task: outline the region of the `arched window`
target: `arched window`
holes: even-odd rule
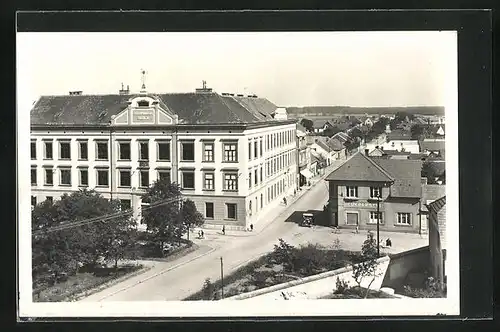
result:
[[[137,102],[138,107],[149,107],[149,101],[147,100],[141,100]]]

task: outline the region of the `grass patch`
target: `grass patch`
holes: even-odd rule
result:
[[[68,276],[67,280],[54,284],[56,285],[45,287],[40,287],[33,292],[33,302],[59,302],[63,301],[69,297],[88,291],[108,282],[122,277],[137,271],[143,268],[142,265],[125,265],[120,267],[114,272],[108,273],[108,271],[103,269],[97,269],[93,272],[76,273],[76,274]]]
[[[366,288],[355,286],[357,287],[352,287],[347,289],[340,294],[334,292],[327,296],[320,298],[321,299],[364,299],[366,292]],[[370,290],[367,297],[368,299],[375,298],[396,298],[396,297],[386,293],[380,291]]]
[[[359,261],[360,253],[333,248],[310,244],[304,246],[296,247],[291,246],[280,240],[279,245],[276,245],[274,251],[259,258],[239,268],[232,273],[224,277],[224,296],[225,298],[295,280],[328,271],[335,270],[349,265]],[[219,300],[222,296],[221,291],[222,285],[220,280],[213,282],[206,280],[201,290],[184,299],[185,301],[202,300]]]

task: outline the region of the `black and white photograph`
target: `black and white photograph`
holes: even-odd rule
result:
[[[64,317],[150,316],[154,317],[309,316],[398,316],[455,315],[460,314],[459,255],[458,82],[457,31],[310,31],[292,32],[17,32],[17,89],[19,204],[19,311],[25,315]]]

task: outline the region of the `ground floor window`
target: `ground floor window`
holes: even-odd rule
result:
[[[356,212],[347,212],[346,215],[346,224],[349,225],[358,225],[359,214]]]
[[[383,224],[384,222],[383,218],[382,217],[382,212],[379,212],[378,215],[378,219],[377,216],[377,212],[375,211],[370,211],[370,214],[369,223],[377,224],[377,220],[379,220],[379,224]]]
[[[53,197],[51,196],[46,196],[46,201],[51,202],[49,203],[53,203]]]
[[[158,173],[158,180],[161,181],[167,181],[165,182],[170,183],[171,179],[170,171],[168,170],[159,170]]]
[[[411,213],[398,213],[397,220],[397,224],[406,225],[411,225]]]
[[[194,189],[195,187],[195,175],[194,171],[186,171],[182,172],[182,188],[185,189]]]
[[[226,203],[227,217],[229,219],[237,220],[235,219],[237,219],[236,208],[237,210],[237,205],[234,203]]]
[[[36,196],[31,196],[31,206],[34,207],[37,205],[37,200]]]
[[[205,214],[206,218],[214,219],[214,203],[210,202],[206,202],[205,205]]]

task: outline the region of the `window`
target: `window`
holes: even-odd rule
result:
[[[260,169],[260,179],[262,183],[263,180],[263,167],[261,164]]]
[[[181,143],[182,147],[182,161],[194,161],[195,157],[194,150],[194,142],[183,142]]]
[[[384,222],[382,216],[382,212],[379,212],[378,214],[378,218],[377,217],[377,212],[375,211],[370,211],[370,216],[369,223],[370,223],[376,224],[379,219],[379,224],[383,224]]]
[[[358,219],[359,217],[358,213],[348,212],[346,214],[346,224],[349,225],[358,225]]]
[[[255,185],[259,184],[258,183],[258,171],[256,168],[254,171],[254,177]]]
[[[60,149],[60,153],[59,158],[60,159],[68,160],[71,159],[71,155],[70,142],[59,142]]]
[[[210,172],[208,173],[204,173],[204,190],[214,190],[214,173]]]
[[[261,137],[259,141],[259,147],[260,157],[262,157],[263,153],[263,138]]]
[[[130,170],[119,170],[119,185],[122,187],[130,187],[131,185],[131,174]]]
[[[31,158],[32,160],[36,159],[36,141],[32,141],[31,144]]]
[[[120,142],[119,145],[119,160],[130,160],[131,158],[130,143],[128,142]]]
[[[49,141],[45,142],[44,143],[45,151],[44,159],[53,159],[53,147],[52,142],[47,142]]]
[[[137,106],[140,107],[149,107],[150,105],[148,100],[141,100],[137,102]]]
[[[182,188],[185,189],[194,189],[195,187],[195,175],[194,171],[183,171],[182,174]]]
[[[251,188],[253,183],[252,180],[252,174],[251,169],[248,174],[249,174],[249,188]]]
[[[258,156],[258,143],[256,139],[254,142],[254,157],[257,158]]]
[[[60,185],[68,186],[71,185],[71,169],[60,169]]]
[[[45,169],[45,185],[53,185],[53,169]]]
[[[79,181],[79,185],[82,186],[88,186],[88,169],[80,169],[79,173],[80,173]]]
[[[141,170],[140,173],[140,187],[149,187],[149,170]]]
[[[377,198],[381,197],[381,188],[379,187],[371,187],[370,190],[370,198]]]
[[[120,209],[123,211],[130,210],[131,208],[131,200],[127,199],[120,199]]]
[[[237,156],[237,143],[224,143],[224,161],[229,162],[236,162],[238,161]]]
[[[170,159],[170,142],[158,142],[158,160],[163,161],[169,161]]]
[[[203,149],[204,149],[203,161],[208,162],[213,162],[214,160],[214,144],[212,143],[204,143]]]
[[[215,218],[214,217],[214,203],[210,202],[206,202],[205,205],[205,217],[211,219]]]
[[[224,190],[234,191],[238,190],[238,177],[236,173],[225,173],[224,176]]]
[[[168,170],[159,170],[158,173],[158,179],[161,181],[167,181],[165,182],[170,183],[171,179],[170,175],[170,171]]]
[[[263,206],[263,195],[261,192],[260,199],[260,207],[262,210]]]
[[[108,160],[108,143],[106,142],[97,142],[97,160]]]
[[[88,143],[86,142],[81,141],[80,143],[79,141],[79,159],[82,160],[87,160],[88,158]]]
[[[252,143],[253,142],[249,141],[248,146],[248,156],[249,160],[252,160]]]
[[[227,216],[227,220],[228,219],[236,220],[236,211],[237,207],[236,204],[232,203],[226,203]]]
[[[109,174],[108,170],[97,170],[97,186],[108,186],[109,184]]]
[[[352,186],[347,186],[346,189],[346,197],[353,198],[357,198],[358,196],[358,187]]]
[[[31,185],[32,185],[36,186],[37,184],[37,169],[35,168],[31,168]]]
[[[37,200],[36,196],[31,196],[31,206],[34,207],[37,205]]]
[[[139,142],[139,160],[145,161],[149,160],[149,146],[148,142]]]
[[[46,196],[46,201],[51,202],[49,203],[53,203],[53,197],[51,196]]]
[[[411,214],[409,213],[398,213],[397,218],[397,224],[406,225],[411,225]]]

